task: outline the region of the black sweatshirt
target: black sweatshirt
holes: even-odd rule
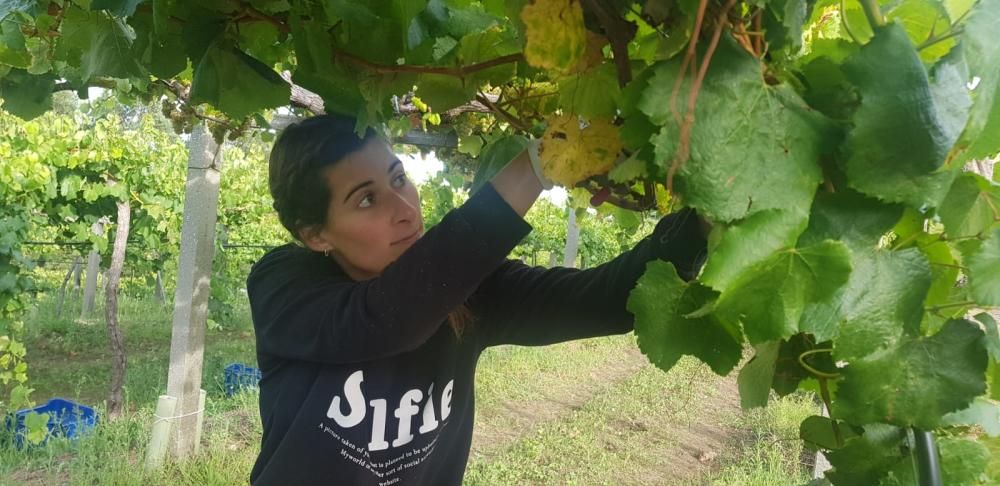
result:
[[[692,211],[683,211],[663,219],[652,235],[610,262],[587,270],[531,267],[505,257],[531,229],[488,183],[462,206],[450,212],[373,280],[354,282],[333,260],[299,246],[287,245],[272,250],[253,266],[247,284],[257,342],[257,357],[264,376],[260,383],[260,410],[263,427],[261,451],[250,477],[252,484],[461,485],[471,444],[474,413],[474,377],[477,360],[485,347],[503,344],[541,345],[632,331],[633,317],[624,309],[627,297],[649,261],[659,257],[672,263],[689,279],[703,260],[705,244]],[[446,322],[447,314],[465,302],[476,318],[459,339]]]

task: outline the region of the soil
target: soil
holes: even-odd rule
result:
[[[737,442],[740,432],[730,425],[732,415],[740,413],[738,392],[735,375],[725,378],[699,373],[690,377],[692,384],[697,380],[695,391],[686,401],[661,413],[622,421],[617,426],[623,429],[640,430],[648,448],[656,448],[655,463],[644,462],[621,477],[621,484],[674,484],[682,482],[696,482],[720,465],[718,459],[725,448]],[[632,348],[625,359],[613,361],[586,376],[582,376],[570,386],[547,392],[545,397],[524,402],[512,401],[494,409],[491,415],[477,417],[470,460],[487,461],[517,441],[530,435],[540,427],[582,407],[599,393],[623,382],[650,365],[637,348]],[[613,451],[617,446],[611,438],[603,447]]]

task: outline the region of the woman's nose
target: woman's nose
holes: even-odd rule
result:
[[[415,220],[420,210],[400,192],[393,192],[395,205],[394,218],[395,222],[403,222]]]

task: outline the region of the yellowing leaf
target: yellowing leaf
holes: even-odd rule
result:
[[[524,54],[527,61],[532,66],[562,74],[569,73],[579,66],[586,50],[587,40],[582,8],[576,0],[537,0],[533,3],[525,6],[521,13],[521,18],[525,25],[526,44]]]
[[[604,62],[604,55],[603,50],[604,46],[608,44],[608,40],[602,35],[586,30],[585,35],[586,41],[583,55],[580,58],[573,72],[584,72],[593,67],[600,65]]]
[[[540,154],[543,172],[548,179],[566,187],[572,187],[577,183],[589,177],[606,173],[615,166],[616,159],[622,148],[617,129],[608,119],[594,119],[582,130],[578,117],[572,115],[558,115],[549,118],[541,143]]]

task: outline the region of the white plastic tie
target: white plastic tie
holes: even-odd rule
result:
[[[188,413],[174,416],[170,417],[163,417],[159,416],[154,413],[154,418],[156,418],[153,425],[161,422],[174,420],[194,415],[201,414],[206,409],[202,408],[201,409]]]

